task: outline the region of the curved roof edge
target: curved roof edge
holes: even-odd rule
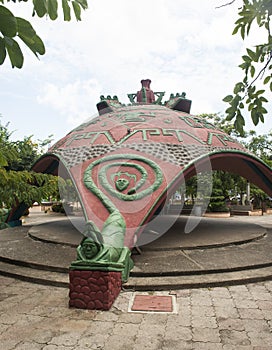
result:
[[[220,170],[239,175],[245,178],[260,188],[271,197],[272,195],[272,169],[264,162],[256,156],[239,150],[229,150],[224,150],[216,151],[203,155],[202,155],[188,164],[173,182],[175,185],[178,181],[178,179],[182,174],[186,180],[188,179],[197,173],[197,171],[206,171],[208,163],[212,166],[207,169],[217,170]]]
[[[148,223],[152,218],[157,210],[165,201],[169,195],[169,193],[173,193],[177,187],[181,185],[181,179],[187,180],[200,171],[221,170],[242,176],[260,188],[270,196],[272,196],[272,169],[265,163],[257,157],[241,151],[235,150],[225,150],[223,151],[217,151],[200,156],[189,163],[173,180],[157,203],[152,207],[144,219],[142,225]],[[136,233],[137,235],[141,234],[141,228]]]
[[[176,178],[172,182],[166,190],[164,195],[149,212],[141,224],[143,224],[150,220],[152,216],[157,209],[166,198],[168,191],[173,191],[180,182],[181,177],[188,179],[198,172],[207,170],[207,164],[210,164],[209,169],[216,170],[221,170],[239,175],[245,178],[260,188],[270,196],[272,196],[272,169],[260,159],[254,155],[249,154],[239,150],[226,150],[215,151],[203,155],[193,160],[186,166],[182,170]],[[78,190],[75,182],[65,161],[62,157],[52,153],[47,153],[37,160],[37,162],[33,165],[32,170],[38,172],[56,175],[58,175],[59,167],[61,163],[68,176],[71,180],[75,188],[86,219],[87,217],[81,196]],[[17,220],[24,209],[20,203],[11,213],[8,220],[9,221]]]

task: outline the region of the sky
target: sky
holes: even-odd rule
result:
[[[31,2],[10,3],[7,5],[15,15],[29,20],[45,44],[46,52],[39,60],[26,48],[21,45],[26,60],[22,69],[12,69],[8,59],[0,68],[0,111],[2,124],[9,122],[9,130],[13,130],[13,139],[21,139],[25,136],[33,135],[34,140],[42,140],[53,134],[54,143],[81,123],[97,115],[96,105],[100,100],[100,95],[117,95],[121,103],[130,103],[126,94],[140,91],[142,79],[152,79],[151,87],[153,91],[165,91],[165,100],[169,98],[170,93],[186,92],[186,97],[192,101],[191,114],[210,113],[223,113],[227,106],[222,100],[226,95],[231,94],[235,83],[241,80],[243,76],[238,66],[241,62],[241,55],[245,53],[245,45],[253,45],[260,42],[260,32],[252,36],[249,42],[244,43],[238,35],[232,36],[239,0],[230,6],[215,8],[229,1],[215,0],[136,0],[89,0],[89,9],[82,12],[82,21],[78,22],[74,19],[70,22],[63,22],[61,11],[56,21],[44,18],[31,17],[32,11]],[[265,122],[256,129],[249,120],[246,125],[247,130],[255,128],[260,134],[272,129],[272,124],[267,117]]]

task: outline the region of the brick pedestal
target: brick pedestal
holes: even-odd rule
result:
[[[72,307],[84,309],[101,310],[109,310],[115,300],[119,294],[121,290],[122,281],[121,278],[121,272],[115,272],[95,271],[71,270],[69,273],[70,283],[69,302],[69,306]]]

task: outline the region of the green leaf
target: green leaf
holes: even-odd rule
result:
[[[238,34],[237,33],[240,27],[238,24],[234,29],[232,33],[232,35]]]
[[[270,75],[265,78],[263,83],[266,84],[270,81],[271,77],[271,75]]]
[[[222,100],[225,102],[230,102],[233,98],[233,96],[232,95],[228,95]]]
[[[243,126],[239,121],[237,118],[234,123],[234,126],[237,131],[241,134],[242,134],[244,133]]]
[[[35,41],[35,49],[40,55],[44,55],[46,51],[45,48],[44,44],[41,38],[37,35],[36,34]]]
[[[251,113],[251,117],[253,122],[255,126],[259,123],[259,113],[255,110],[257,109],[253,109]]]
[[[237,108],[240,101],[241,101],[241,97],[238,95],[236,95],[233,100],[232,103],[233,108],[236,109]]]
[[[40,37],[36,35],[35,38],[34,38],[30,41],[22,36],[20,35],[18,35],[20,38],[28,47],[35,55],[37,57],[39,56],[36,54],[43,55],[45,54],[45,47],[43,42]]]
[[[16,67],[18,68],[22,68],[24,59],[22,52],[19,45],[18,44],[15,40],[8,38],[4,37],[7,51],[12,65],[12,68]]]
[[[235,24],[239,24],[240,27],[242,23],[243,25],[244,19],[243,18],[239,18],[235,23]]]
[[[263,107],[260,108],[260,113],[263,114],[265,114],[269,112]]]
[[[68,0],[62,0],[62,5],[64,17],[64,21],[69,21],[71,20],[71,16],[70,11],[71,13],[70,7],[68,3]]]
[[[249,56],[254,62],[257,62],[258,60],[258,56],[260,55],[258,55],[253,51],[248,48],[246,49]]]
[[[237,114],[237,118],[236,116],[237,123],[238,123],[242,126],[246,125],[245,124],[245,121],[243,116],[241,114]]]
[[[238,66],[244,70],[248,68],[249,64],[248,62],[244,62]]]
[[[234,110],[230,112],[228,112],[226,111],[227,114],[226,119],[227,121],[231,121],[235,116],[235,111]]]
[[[85,11],[88,7],[88,5],[87,0],[75,0]]]
[[[42,56],[45,52],[45,48],[43,43],[40,37],[38,36],[30,23],[24,19],[20,18],[17,18],[18,28],[18,35],[22,41],[26,44],[33,53],[38,57],[37,54],[38,53]]]
[[[252,85],[254,86],[250,86],[248,89],[248,93],[250,94],[253,94],[255,92],[256,88],[256,86]]]
[[[253,77],[255,73],[255,68],[256,67],[252,66],[251,65],[250,70],[251,77]]]
[[[76,21],[81,21],[81,9],[79,5],[76,1],[72,1],[72,4],[76,19],[78,20]]]
[[[35,11],[39,17],[43,17],[46,13],[47,15],[47,4],[46,0],[33,0],[34,9],[34,13]]]
[[[48,0],[48,13],[51,20],[53,20],[57,19],[58,16],[57,12],[58,8],[58,4],[57,0]]]
[[[244,83],[240,82],[236,84],[233,91],[235,95],[236,94],[237,94],[243,90],[243,84]]]
[[[264,93],[266,91],[264,90],[260,90],[256,92],[256,96],[258,96]]]
[[[18,28],[18,34],[20,34],[26,38],[32,39],[36,34],[36,33],[32,26],[29,22],[22,18],[18,17],[15,19],[17,20]]]
[[[250,31],[251,25],[252,22],[249,22],[247,26],[247,36],[248,36]]]
[[[6,50],[5,43],[3,38],[0,38],[0,65],[2,65],[5,60],[6,56]]]
[[[16,19],[12,13],[13,12],[9,11],[6,7],[0,5],[0,32],[2,32],[3,36],[11,37],[15,37],[17,33],[17,24]]]
[[[249,56],[245,55],[242,56],[242,57],[245,62],[251,62],[252,60]]]
[[[268,100],[263,96],[262,96],[258,99],[263,102],[268,102]]]
[[[250,111],[254,108],[255,104],[254,103],[250,103],[248,106],[248,111]]]
[[[233,114],[231,113],[235,112],[235,109],[232,105],[231,107],[227,108],[225,112],[228,114]]]
[[[245,35],[245,27],[243,27],[245,26],[241,27],[241,36],[244,41]]]

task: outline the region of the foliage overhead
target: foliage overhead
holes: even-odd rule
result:
[[[15,16],[5,5],[0,5],[0,65],[4,63],[5,60],[8,56],[12,66],[12,68],[22,68],[24,61],[24,57],[20,45],[22,41],[34,54],[38,59],[40,55],[45,55],[45,47],[43,41],[37,34],[30,22],[22,18]],[[39,17],[48,17],[52,20],[56,20],[58,16],[59,5],[58,0],[32,0],[33,4],[33,11],[32,16],[36,15]],[[87,0],[62,0],[61,3],[64,21],[71,21],[71,8],[77,21],[81,21],[81,9],[85,10],[88,7]],[[0,3],[4,4],[5,0],[4,0],[0,0]],[[12,0],[15,3],[18,0]],[[24,2],[29,0],[22,0]],[[8,3],[10,0],[6,0]]]
[[[272,67],[272,41],[271,28],[272,0],[242,0],[242,6],[239,10],[238,15],[232,35],[240,34],[243,41],[249,36],[257,25],[260,31],[264,31],[266,37],[263,43],[259,43],[253,47],[246,49],[246,53],[242,57],[242,62],[239,66],[243,72],[243,76],[242,80],[236,83],[232,93],[227,96],[222,100],[230,105],[226,110],[226,117],[228,121],[234,120],[234,125],[237,131],[242,135],[244,134],[245,119],[243,114],[246,107],[255,126],[260,122],[264,122],[264,115],[267,114],[267,110],[264,106],[268,101],[266,94],[266,90],[272,91],[272,79],[271,75]],[[237,2],[234,0],[224,5],[225,6]],[[259,83],[265,86],[264,88],[258,88]]]

